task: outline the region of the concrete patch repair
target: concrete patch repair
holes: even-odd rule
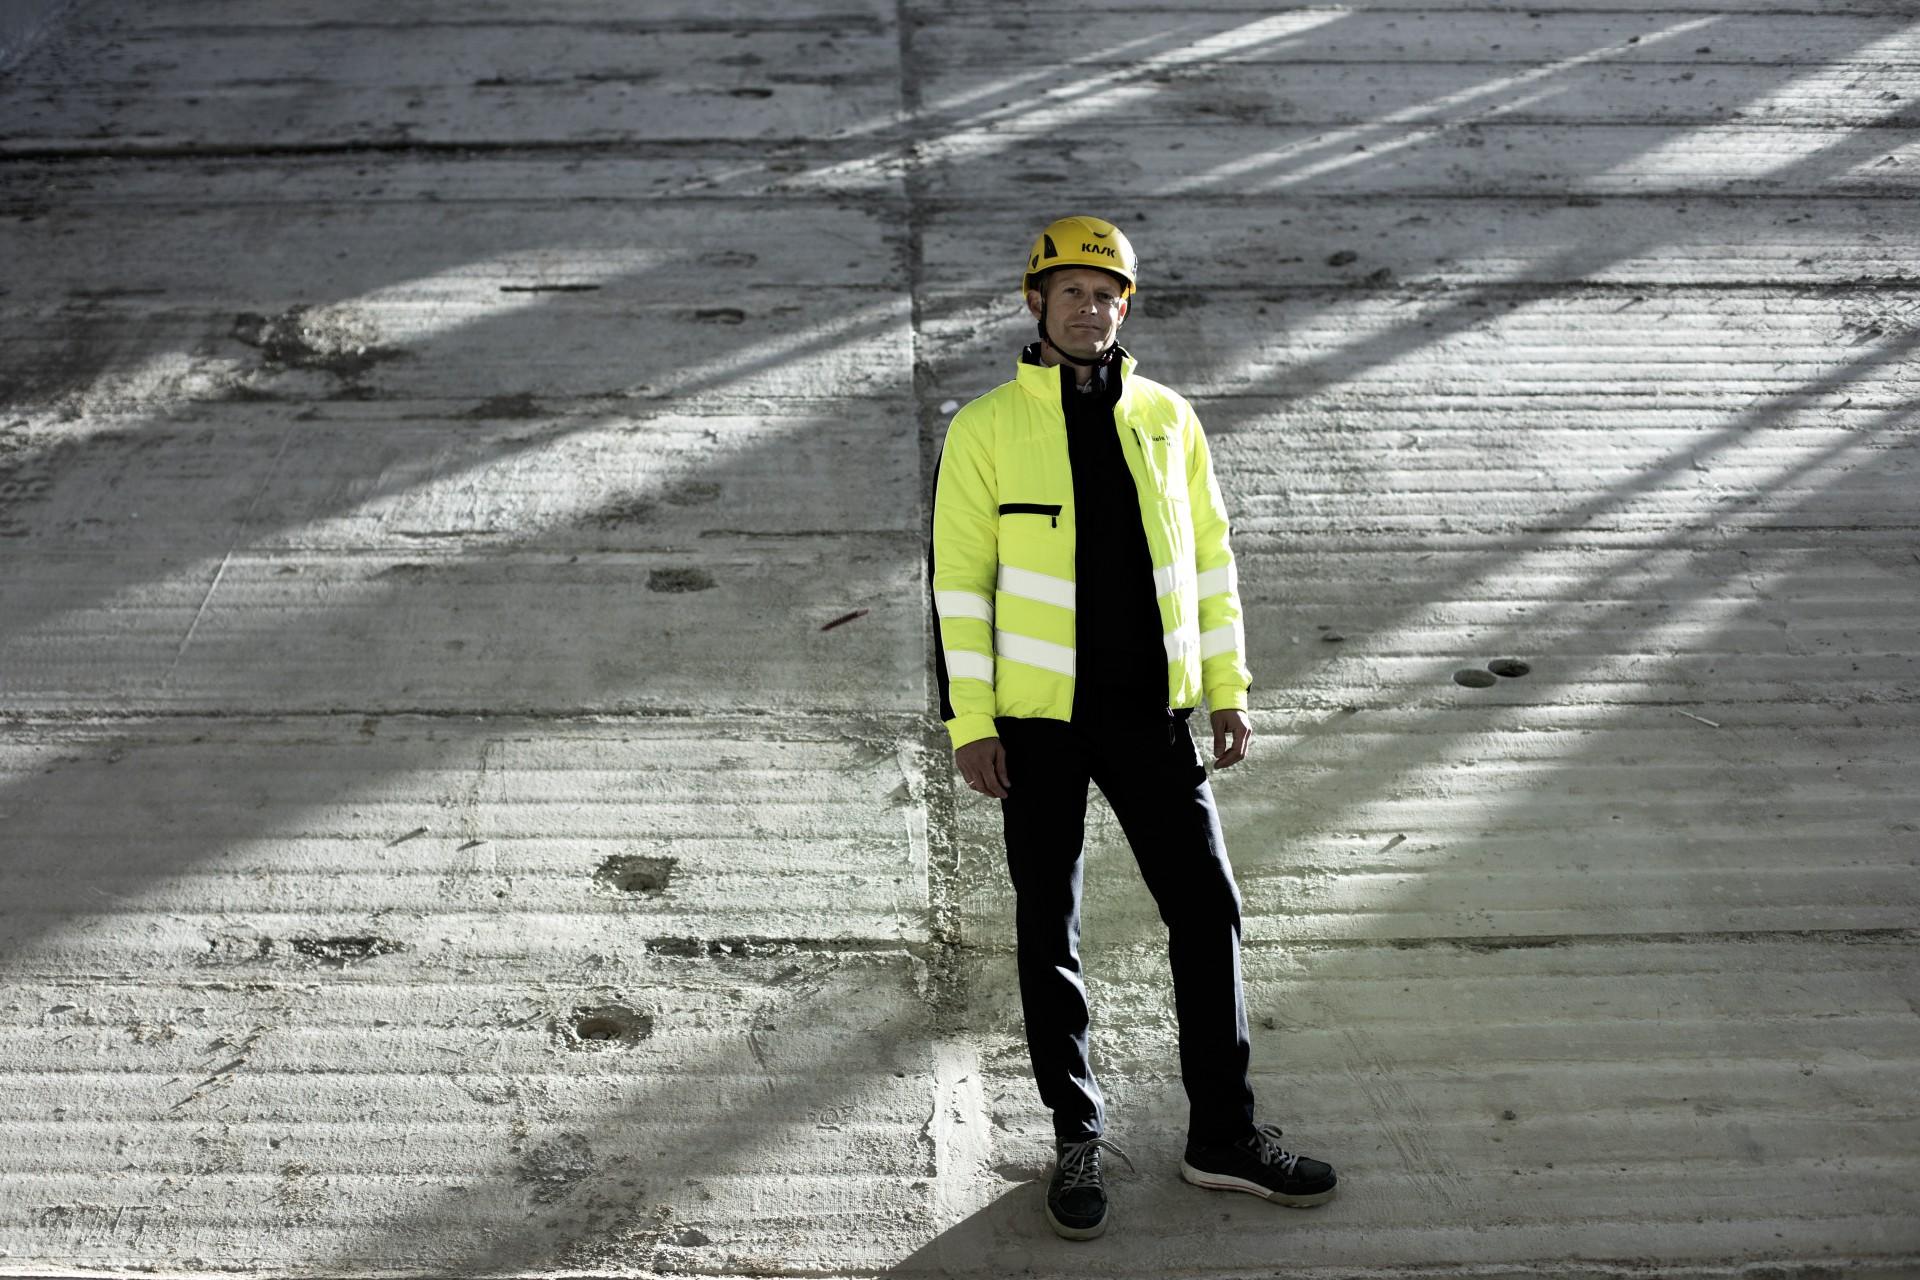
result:
[[[27,2],[0,17],[0,1275],[509,1275],[1903,1278],[1920,1274],[1919,543],[1915,534],[1920,18],[1904,0],[1107,6],[1063,37],[1050,13],[985,2],[481,8]],[[933,469],[952,412],[1005,377],[1029,332],[1009,283],[1036,226],[1081,211],[1121,222],[1143,259],[1127,347],[1196,405],[1232,517],[1258,741],[1215,785],[1243,900],[1245,989],[1262,1107],[1340,1170],[1340,1198],[1304,1214],[1186,1186],[1177,1171],[1185,1119],[1163,930],[1105,800],[1088,810],[1084,954],[1111,1131],[1139,1168],[1113,1176],[1114,1224],[1097,1242],[1057,1240],[1040,1217],[1052,1135],[1027,1073],[999,808],[959,787],[933,705],[924,551]]]

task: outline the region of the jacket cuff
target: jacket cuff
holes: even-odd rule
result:
[[[999,735],[992,715],[980,714],[964,714],[946,722],[954,751],[974,741]]]
[[[1208,690],[1207,699],[1210,711],[1229,710],[1248,710],[1248,689],[1244,687],[1228,687],[1224,686]]]

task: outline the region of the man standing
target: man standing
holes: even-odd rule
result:
[[[1072,1240],[1099,1236],[1108,1220],[1099,1150],[1107,1147],[1103,1097],[1088,1060],[1089,1010],[1078,957],[1084,819],[1090,778],[1109,800],[1166,925],[1190,1123],[1181,1176],[1202,1187],[1247,1191],[1290,1206],[1316,1205],[1332,1197],[1337,1179],[1328,1164],[1284,1151],[1278,1127],[1255,1123],[1239,956],[1240,904],[1211,791],[1187,718],[1203,696],[1210,706],[1216,768],[1244,760],[1252,739],[1243,629],[1226,513],[1201,424],[1184,398],[1135,372],[1135,360],[1115,342],[1138,277],[1130,241],[1113,223],[1079,215],[1052,222],[1033,243],[1020,288],[1039,330],[1009,381],[964,406],[952,419],[937,467],[930,562],[941,708],[967,786],[1002,802],[1007,860],[1016,895],[1018,971],[1030,1058],[1042,1101],[1052,1111],[1058,1156],[1045,1203],[1053,1230]]]

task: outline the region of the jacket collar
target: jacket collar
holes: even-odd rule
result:
[[[1016,380],[1026,392],[1056,407],[1061,406],[1060,374],[1058,366],[1048,366],[1040,362],[1038,353],[1039,343],[1035,341],[1024,348],[1016,367]],[[1138,362],[1117,342],[1111,349],[1118,361],[1121,380],[1121,400],[1125,401],[1130,396],[1131,375]]]

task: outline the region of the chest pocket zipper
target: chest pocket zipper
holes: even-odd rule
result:
[[[1058,515],[1062,509],[1062,504],[1014,503],[1003,503],[998,506],[999,514],[1027,513],[1045,515],[1049,516],[1051,527],[1058,527]]]

